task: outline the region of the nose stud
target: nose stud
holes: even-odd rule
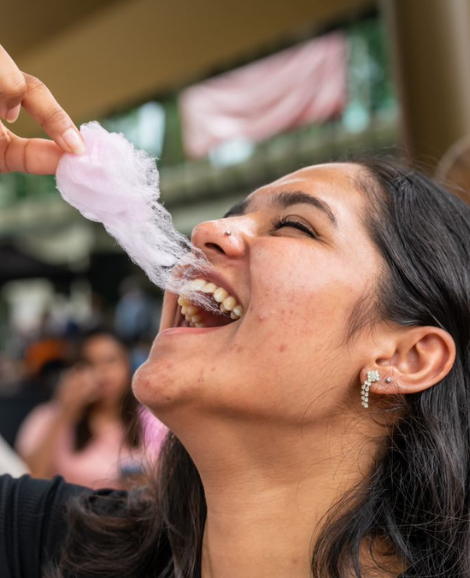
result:
[[[231,230],[226,230],[224,233],[224,235],[229,236],[233,235],[232,234]]]

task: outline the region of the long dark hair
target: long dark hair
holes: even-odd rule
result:
[[[421,393],[398,397],[394,402],[398,417],[376,458],[375,465],[368,479],[346,496],[329,513],[313,552],[312,573],[315,578],[365,577],[369,574],[361,562],[364,545],[369,547],[371,556],[383,562],[387,553],[404,564],[403,577],[470,577],[470,377],[469,354],[470,332],[470,207],[415,171],[381,160],[359,162],[362,169],[358,184],[368,200],[364,221],[371,238],[383,257],[384,265],[376,295],[351,318],[351,337],[364,326],[379,320],[387,320],[406,326],[438,326],[450,333],[456,343],[457,355],[454,366],[448,376],[435,386]],[[147,487],[113,499],[123,501],[119,516],[103,516],[86,496],[75,502],[69,509],[70,531],[64,553],[57,569],[49,575],[86,578],[102,576],[159,578],[172,577],[191,578],[199,561],[206,510],[203,488],[197,471],[188,453],[173,435],[169,434],[156,473]]]
[[[358,183],[369,201],[365,222],[371,238],[383,257],[385,266],[381,274],[374,310],[361,318],[389,320],[403,326],[435,326],[446,330],[454,339],[457,353],[453,369],[438,385],[417,394],[396,397],[394,401],[399,418],[395,423],[368,481],[343,499],[330,514],[336,520],[327,525],[316,545],[313,557],[313,576],[344,577],[352,567],[358,577],[366,575],[359,565],[359,553],[366,538],[372,555],[380,554],[385,540],[393,555],[403,561],[408,568],[402,575],[407,577],[470,577],[470,365],[469,356],[470,334],[470,207],[417,172],[382,161],[361,161],[364,172]]]

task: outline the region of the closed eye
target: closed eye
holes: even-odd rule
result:
[[[276,217],[272,225],[274,230],[279,230],[282,228],[287,227],[294,228],[301,231],[305,233],[312,238],[317,239],[318,237],[315,231],[303,223],[292,217]]]

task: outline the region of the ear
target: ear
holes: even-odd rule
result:
[[[380,381],[371,384],[370,391],[376,394],[388,395],[417,393],[426,390],[442,380],[450,372],[455,360],[455,342],[448,332],[436,327],[428,326],[407,328],[397,333],[388,345],[389,354],[378,356],[374,363],[376,367],[368,368],[378,370]]]

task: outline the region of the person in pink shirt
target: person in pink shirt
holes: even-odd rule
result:
[[[34,477],[50,478],[55,475],[61,475],[69,482],[96,488],[105,486],[119,488],[125,486],[127,476],[138,474],[143,470],[142,435],[142,422],[149,429],[148,420],[141,420],[138,414],[139,404],[131,392],[131,375],[127,348],[111,331],[98,329],[87,334],[80,346],[80,362],[65,373],[52,401],[39,406],[27,417],[18,434],[16,449],[28,466]]]

